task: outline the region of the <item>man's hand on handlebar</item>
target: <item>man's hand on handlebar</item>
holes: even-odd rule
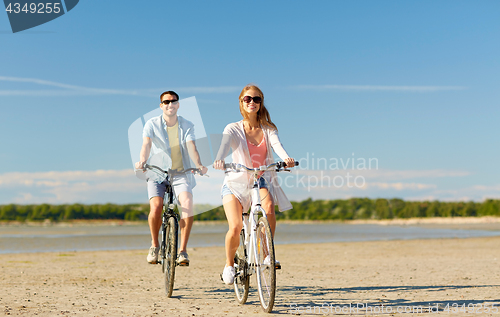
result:
[[[168,171],[164,171],[156,166],[152,165],[149,165],[144,162],[141,161],[136,163],[135,164],[136,171],[141,170],[145,173],[147,169],[152,169],[154,168],[159,170],[162,172],[166,173]],[[207,176],[208,168],[202,165],[199,166],[195,168],[186,169],[185,172],[198,173],[203,176]],[[170,171],[173,173],[178,173],[175,171]]]
[[[201,174],[201,175],[205,175],[208,171],[208,168],[204,166],[198,166],[197,168],[200,170]]]
[[[144,165],[146,162],[141,161],[136,163],[135,164],[135,169],[138,170],[143,170],[144,173],[145,171]]]

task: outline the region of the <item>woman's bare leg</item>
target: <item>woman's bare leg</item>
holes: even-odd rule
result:
[[[223,197],[223,205],[229,227],[225,240],[226,258],[226,266],[234,266],[234,257],[237,249],[239,245],[240,235],[243,226],[242,219],[242,208],[241,204],[237,198],[234,195],[230,194]]]
[[[273,200],[267,188],[261,188],[260,190],[260,194],[262,201],[261,200],[261,205],[265,211],[270,227],[273,236],[274,238],[276,225],[275,209]]]

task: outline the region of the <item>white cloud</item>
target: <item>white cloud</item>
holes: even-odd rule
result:
[[[51,96],[64,96],[85,95],[92,95],[96,92],[92,92],[80,90],[0,90],[0,96],[38,96],[42,97]]]
[[[4,90],[0,90],[0,96],[61,96],[84,95],[120,95],[153,96],[157,96],[159,92],[164,90],[163,88],[153,89],[113,89],[88,87],[57,82],[35,78],[28,78],[4,76],[0,76],[0,81],[19,83],[26,83],[58,88],[60,89],[50,89],[42,90],[38,89],[22,90],[18,89]],[[371,85],[298,85],[290,87],[294,89],[325,91],[337,90],[338,91],[384,91],[407,92],[431,92],[441,91],[464,90],[468,87],[456,86],[393,86]],[[174,87],[173,90],[184,93],[196,94],[199,93],[207,94],[230,93],[239,92],[242,88],[238,86],[225,86],[203,87],[192,86],[194,87]]]
[[[310,197],[314,199],[345,199],[353,197],[390,198],[396,197],[408,200],[421,200],[464,201],[482,201],[486,199],[500,199],[500,185],[485,186],[481,185],[469,186],[453,190],[445,185],[438,185],[433,181],[437,179],[458,178],[472,175],[468,171],[446,170],[322,170],[296,170],[291,174],[281,175],[283,188],[290,198],[296,201],[302,200]]]
[[[299,85],[292,87],[295,89],[325,91],[335,90],[340,91],[385,91],[408,92],[432,92],[441,91],[460,90],[464,90],[468,87],[456,86],[393,86],[371,85]]]
[[[488,191],[499,192],[500,194],[500,185],[487,186],[481,185],[475,185],[477,186],[472,186],[472,189],[480,191]]]
[[[55,94],[82,94],[86,95],[91,94],[138,94],[138,90],[123,90],[107,89],[93,88],[81,86],[67,84],[50,81],[34,78],[26,78],[14,77],[0,76],[0,81],[14,82],[27,83],[35,84],[45,86],[49,86],[66,89],[61,91],[57,90],[32,90],[4,90],[0,91],[0,95],[20,95],[24,93],[28,95],[37,94],[48,94],[46,95]]]
[[[62,83],[34,78],[24,78],[16,77],[0,76],[0,81],[20,83],[27,83],[60,88],[59,90],[50,89],[46,90],[20,90],[16,89],[10,90],[0,90],[0,96],[60,96],[83,95],[126,95],[149,96],[158,96],[158,93],[164,90],[163,88],[153,89],[111,89],[87,87]],[[173,90],[181,92],[194,94],[199,93],[229,93],[239,91],[242,87],[230,86],[222,86],[218,87],[178,87]]]
[[[16,203],[21,204],[30,204],[49,203],[53,204],[74,203],[105,203],[109,202],[116,203],[148,203],[146,182],[135,177],[134,173],[131,169],[121,170],[72,171],[58,171],[28,173],[20,172],[0,174],[0,204]],[[220,189],[223,181],[224,173],[210,169],[209,173],[211,177],[197,177],[197,185],[194,190],[195,203],[219,205],[221,201],[220,194]]]
[[[405,200],[410,201],[433,201],[437,200],[445,202],[454,202],[461,201],[459,202],[476,201],[482,201],[485,199],[480,197],[479,197],[475,199],[471,196],[453,196],[441,198],[435,195],[428,195],[420,196],[416,195],[418,196],[412,196],[405,198]]]
[[[435,191],[435,195],[441,200],[446,201],[468,201],[472,200],[477,201],[483,201],[487,199],[500,199],[500,184],[495,185],[477,185],[469,186],[464,188],[452,189],[439,189]]]
[[[437,188],[437,185],[433,184],[410,183],[404,183],[400,182],[394,183],[387,183],[375,182],[373,183],[368,183],[366,184],[366,188],[375,187],[373,188],[384,189],[394,189],[399,191],[408,189],[411,190],[416,190],[433,189]]]
[[[348,173],[351,177],[361,176],[367,179],[369,179],[380,181],[395,181],[419,178],[436,178],[459,177],[469,176],[471,173],[467,171],[434,169],[435,170],[399,170],[377,169],[347,169],[325,170],[308,170],[299,168],[293,173],[298,175],[315,176],[321,179],[323,177],[328,177],[332,178],[336,176],[342,176],[346,177]]]
[[[435,184],[431,181],[436,178],[450,178],[467,176],[469,173],[462,171],[432,170],[422,171],[396,171],[392,170],[354,171],[347,170],[333,171],[296,170],[289,174],[281,173],[281,184],[290,199],[297,201],[311,197],[315,199],[344,199],[352,197],[390,198],[395,197],[411,200],[470,200],[481,201],[487,198],[500,198],[500,185],[478,185],[455,189],[446,188]],[[16,203],[27,204],[50,203],[54,204],[71,203],[147,203],[147,192],[145,182],[135,177],[131,169],[121,170],[72,171],[26,173],[20,172],[0,174],[0,204]],[[210,168],[209,173],[210,177],[197,177],[197,185],[194,190],[194,199],[196,204],[221,205],[220,190],[225,174]]]
[[[132,170],[99,170],[95,171],[69,171],[55,172],[57,171],[28,173],[20,172],[0,174],[0,191],[5,192],[13,193],[6,198],[4,193],[1,198],[0,204],[13,203],[25,204],[48,203],[58,204],[65,203],[73,203],[77,202],[86,203],[103,203],[110,202],[125,203],[147,201],[144,182],[136,178]]]
[[[444,170],[440,169],[430,170],[388,170],[380,169],[378,170],[368,170],[362,174],[368,177],[387,180],[400,180],[404,179],[425,178],[435,178],[458,177],[462,177],[471,175],[471,173],[467,171],[453,170]]]
[[[30,173],[22,172],[16,172],[0,174],[0,186],[11,185],[9,186],[22,185],[31,185],[41,184],[44,182],[59,182],[63,184],[67,184],[71,182],[82,181],[95,181],[113,178],[117,180],[121,180],[133,177],[134,173],[130,168],[125,170],[107,170],[85,171],[65,171],[57,172],[59,171],[39,172]]]

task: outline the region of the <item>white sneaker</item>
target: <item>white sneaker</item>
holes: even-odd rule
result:
[[[158,256],[159,250],[161,248],[157,247],[151,246],[149,250],[149,252],[147,258],[147,262],[151,264],[156,264],[158,260]]]
[[[264,265],[270,265],[270,257],[269,255],[267,256],[266,257],[263,262]],[[281,269],[281,265],[279,261],[277,260],[275,260],[275,265],[276,269]]]
[[[189,262],[189,258],[187,252],[180,252],[177,259],[177,262],[179,266],[189,266],[190,260]]]
[[[222,276],[224,283],[229,285],[234,283],[235,271],[233,266],[228,266],[226,265],[223,271]]]

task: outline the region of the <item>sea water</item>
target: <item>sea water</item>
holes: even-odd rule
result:
[[[148,224],[126,225],[67,225],[31,226],[22,225],[16,226],[0,226],[0,253],[53,252],[112,250],[130,250],[141,249],[148,250],[151,240]],[[275,244],[319,243],[386,240],[398,240],[444,238],[462,238],[496,236],[500,236],[500,230],[475,230],[440,228],[429,228],[418,226],[407,226],[363,224],[329,223],[278,223],[275,238]],[[226,223],[210,224],[197,224],[193,226],[188,247],[223,246],[225,235],[228,228]]]

